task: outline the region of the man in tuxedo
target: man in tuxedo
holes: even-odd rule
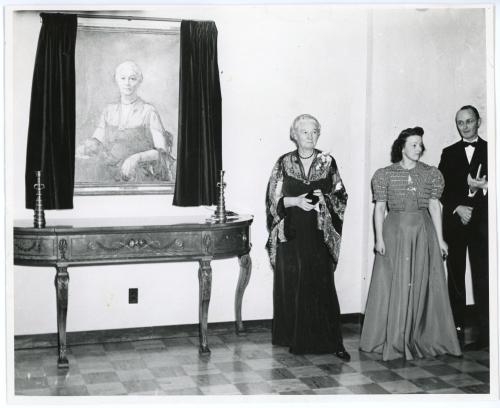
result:
[[[464,342],[464,322],[466,306],[465,274],[466,268],[466,253],[468,249],[470,262],[473,293],[478,334],[477,339],[472,343],[465,345],[465,350],[477,350],[489,347],[488,244],[488,215],[487,142],[478,136],[478,130],[481,124],[481,119],[476,107],[468,105],[459,109],[455,118],[456,125],[462,140],[443,149],[439,167],[445,179],[445,185],[441,200],[443,207],[443,228],[444,238],[449,247],[447,262],[449,295],[457,333],[462,346]]]

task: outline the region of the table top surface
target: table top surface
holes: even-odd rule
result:
[[[97,217],[93,218],[65,219],[47,219],[45,227],[41,229],[34,227],[32,219],[24,219],[14,220],[14,231],[27,231],[40,233],[44,231],[66,231],[88,229],[118,228],[125,229],[133,229],[142,227],[147,228],[184,228],[202,228],[200,229],[225,228],[241,224],[250,224],[253,220],[253,215],[240,215],[228,216],[225,222],[217,222],[206,215],[191,215],[189,216],[172,216],[150,217],[134,217],[112,218]]]

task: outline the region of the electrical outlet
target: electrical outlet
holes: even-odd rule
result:
[[[129,288],[129,304],[137,304],[138,302],[138,288]]]

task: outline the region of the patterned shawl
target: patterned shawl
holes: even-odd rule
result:
[[[335,161],[331,155],[316,150],[317,155],[312,163],[309,178],[309,182],[329,177],[331,181],[332,188],[330,192],[324,195],[325,202],[320,202],[320,210],[317,214],[317,226],[324,234],[324,241],[328,248],[333,260],[333,270],[335,270],[338,261],[341,239],[343,220],[348,196],[342,181]],[[284,231],[284,224],[286,212],[283,202],[282,187],[284,174],[301,181],[308,182],[302,175],[297,150],[281,156],[273,167],[267,190],[266,201],[267,227],[270,234],[266,245],[273,269],[275,266],[277,243],[287,241]]]

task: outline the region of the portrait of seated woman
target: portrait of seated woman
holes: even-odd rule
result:
[[[120,102],[108,104],[104,109],[101,114],[93,134],[76,147],[76,176],[85,175],[86,181],[96,180],[102,183],[136,183],[145,182],[149,183],[175,181],[175,160],[172,155],[173,135],[164,129],[159,113],[155,107],[138,96],[138,90],[143,80],[142,71],[134,61],[125,61],[116,67],[114,78],[120,93]]]

